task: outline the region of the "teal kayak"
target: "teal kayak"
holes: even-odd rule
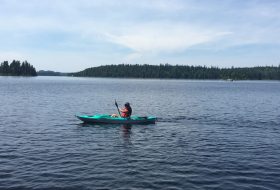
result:
[[[143,117],[139,116],[132,116],[129,118],[115,117],[111,117],[111,115],[106,115],[103,114],[99,115],[91,115],[93,116],[87,115],[76,115],[77,118],[86,123],[107,124],[154,124],[156,121],[156,117],[152,116]]]

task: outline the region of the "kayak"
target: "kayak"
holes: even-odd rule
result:
[[[76,115],[77,118],[86,123],[110,124],[154,124],[156,121],[156,117],[152,116],[143,117],[139,116],[131,116],[130,118],[114,117],[113,117],[110,115],[100,114],[102,115],[91,115],[93,116],[87,115]]]
[[[110,115],[100,114],[102,115],[91,115],[93,116],[87,115],[76,115],[77,118],[86,123],[90,123],[115,124],[154,124],[156,121],[156,117],[152,116],[145,117],[137,116],[131,116],[130,118],[114,117],[113,117]]]

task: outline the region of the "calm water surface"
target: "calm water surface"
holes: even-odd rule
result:
[[[115,79],[81,78],[51,77],[21,78],[10,77],[0,77],[0,189],[138,189],[233,189],[269,189],[280,190],[280,81],[236,81],[232,82],[220,81],[159,80]],[[84,125],[73,116],[79,114],[117,113],[113,100],[118,99],[119,104],[130,101],[135,115],[156,115],[159,119],[156,125],[135,125],[131,127],[119,125]]]

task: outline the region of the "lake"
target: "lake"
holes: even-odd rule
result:
[[[66,77],[37,77],[33,78],[15,77],[0,77],[0,189],[86,189],[198,189],[209,190],[213,189],[230,190],[253,189],[280,190],[280,81],[232,81],[163,80],[80,78]],[[74,114],[109,114],[118,113],[114,103],[115,98],[121,107],[125,102],[130,102],[135,115],[153,115],[158,117],[158,123],[150,125],[134,125],[130,127],[121,125],[93,125],[83,124],[76,118]]]

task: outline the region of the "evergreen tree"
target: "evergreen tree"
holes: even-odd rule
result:
[[[14,60],[13,60],[9,66],[8,60],[1,63],[0,68],[0,75],[9,76],[37,76],[36,69],[26,61],[25,60],[22,64],[20,61]]]
[[[180,65],[172,66],[166,63],[167,64],[161,64],[157,66],[153,65],[137,65],[139,64],[133,65],[124,64],[116,65],[111,65],[95,67],[86,69],[83,71],[75,73],[70,73],[71,76],[86,77],[108,77],[131,78],[163,78],[186,79],[221,79],[244,80],[280,80],[280,64],[279,67],[268,66],[264,67],[240,68],[233,68],[235,67],[227,68],[210,67],[202,66],[187,66]]]

